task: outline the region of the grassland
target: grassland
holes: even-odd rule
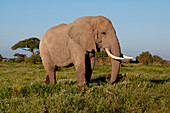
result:
[[[105,76],[111,73],[111,66],[107,65],[95,67],[89,86],[82,86],[80,87],[76,85],[76,73],[74,67],[66,68],[62,68],[57,74],[57,85],[47,85],[44,83],[46,74],[45,70],[41,64],[34,65],[30,64],[0,63],[0,112],[148,112],[170,112],[170,65],[159,65],[143,66],[139,64],[124,64],[120,71],[119,77],[119,81],[113,84],[108,84],[105,80]]]

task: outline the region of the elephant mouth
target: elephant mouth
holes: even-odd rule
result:
[[[102,48],[102,42],[98,42],[100,43],[97,43],[97,47],[100,48]]]
[[[110,52],[108,48],[105,48],[105,50],[108,55],[109,56],[114,59],[119,60],[129,59],[130,60],[134,58],[132,57],[130,57],[122,54],[123,57],[119,57],[114,55]]]

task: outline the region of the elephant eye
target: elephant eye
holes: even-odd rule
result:
[[[101,33],[105,35],[106,33],[107,32],[103,32]]]

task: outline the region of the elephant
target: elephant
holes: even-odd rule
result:
[[[56,73],[57,69],[61,67],[65,67],[74,65],[76,70],[77,78],[77,84],[80,85],[88,84],[90,81],[91,76],[94,68],[95,60],[95,52],[97,52],[101,49],[105,51],[111,58],[112,71],[109,83],[113,83],[115,82],[119,72],[121,60],[126,59],[131,59],[134,57],[129,57],[121,53],[120,45],[117,37],[116,32],[110,20],[107,18],[103,16],[84,16],[86,17],[81,17],[77,19],[72,23],[68,24],[61,24],[57,26],[53,27],[48,30],[47,31],[42,38],[39,45],[40,53],[42,60],[42,62],[47,72],[46,80],[46,84],[55,84],[56,82]]]

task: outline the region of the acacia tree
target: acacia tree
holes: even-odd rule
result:
[[[20,41],[11,47],[12,50],[16,50],[16,49],[20,48],[26,51],[30,51],[34,56],[35,54],[34,50],[37,49],[39,49],[39,45],[40,41],[39,39],[35,37],[33,37]]]

